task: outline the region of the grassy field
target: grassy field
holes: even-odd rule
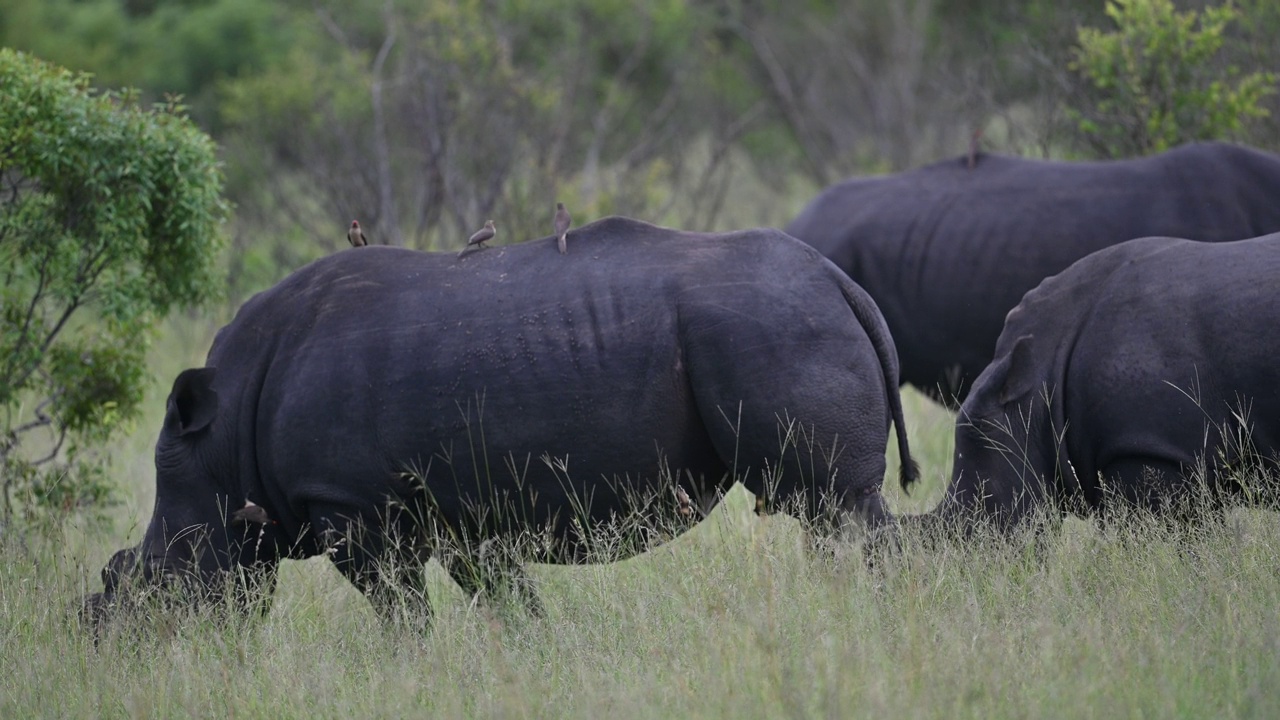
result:
[[[153,499],[151,450],[169,377],[204,353],[203,328],[196,326],[158,366],[164,381],[152,394],[149,416],[117,447],[116,468],[126,497],[113,528],[71,527],[60,538],[0,545],[0,717],[275,717],[860,717],[1280,717],[1280,584],[1275,561],[1280,539],[1273,514],[1239,511],[1228,524],[1181,546],[1141,523],[1100,532],[1090,523],[1072,521],[1039,552],[985,541],[929,552],[910,545],[902,557],[871,573],[857,560],[812,557],[797,522],[784,517],[757,518],[740,489],[696,530],[643,556],[608,565],[569,568],[533,566],[547,610],[544,618],[499,616],[471,603],[434,565],[431,570],[435,623],[428,634],[400,634],[382,627],[365,600],[322,559],[285,564],[274,606],[267,618],[218,624],[199,616],[174,620],[149,634],[110,634],[97,648],[68,622],[80,593],[99,589],[98,570],[112,552],[139,539]],[[950,458],[950,416],[913,394],[907,398],[908,425],[925,473],[924,488],[909,498],[893,495],[898,511],[925,510],[937,501]]]

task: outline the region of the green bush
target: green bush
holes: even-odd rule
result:
[[[78,505],[67,498],[102,499],[98,461],[89,449],[109,436],[136,413],[146,377],[143,362],[151,330],[171,309],[197,305],[216,297],[221,284],[215,272],[221,225],[227,213],[214,144],[182,115],[182,107],[173,103],[147,110],[138,106],[135,92],[99,93],[89,88],[89,78],[4,48],[0,53],[0,406],[0,480],[4,519],[12,518],[15,497],[24,498],[23,511],[38,512],[43,505]]]
[[[1101,158],[1151,154],[1189,141],[1238,138],[1249,121],[1267,115],[1260,102],[1275,91],[1275,76],[1267,71],[1242,74],[1236,67],[1224,66],[1219,57],[1228,26],[1242,17],[1235,6],[1205,7],[1203,11],[1177,12],[1171,0],[1109,0],[1105,11],[1117,26],[1112,32],[1081,26],[1069,68],[1085,81],[1078,106],[1069,111],[1086,145]]]

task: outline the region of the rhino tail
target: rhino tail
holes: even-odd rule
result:
[[[897,439],[900,461],[899,481],[903,491],[909,494],[911,485],[919,479],[920,473],[918,464],[911,455],[905,426],[901,400],[897,351],[883,317],[874,302],[866,292],[840,271],[840,286],[847,303],[871,340],[883,373],[891,416]]]

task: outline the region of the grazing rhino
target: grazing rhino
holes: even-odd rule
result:
[[[328,554],[345,576],[384,609],[379,589],[403,586],[417,592],[430,537],[448,537],[457,553],[445,565],[467,592],[515,591],[534,603],[511,554],[488,553],[494,546],[524,535],[547,562],[591,562],[590,531],[663,506],[675,517],[688,516],[695,500],[707,511],[735,480],[832,531],[858,519],[873,529],[893,531],[881,493],[889,424],[896,425],[904,485],[916,477],[902,423],[895,350],[883,320],[864,292],[813,249],[772,229],[715,234],[682,232],[610,217],[574,231],[575,253],[547,252],[555,237],[459,257],[378,246],[352,250],[314,262],[247,302],[213,342],[205,367],[183,371],[174,383],[156,448],[156,505],[141,545],[118,553],[103,571],[105,592],[86,599],[84,612],[98,619],[128,599],[127,587],[179,581],[205,599],[223,597],[229,576],[271,588],[279,559]]]
[[[1214,515],[1230,502],[1268,499],[1250,479],[1273,467],[1280,451],[1280,361],[1280,233],[1242,241],[1208,244],[1169,238],[1141,238],[1094,253],[1040,284],[1009,314],[991,365],[979,376],[958,414],[951,483],[934,519],[985,518],[1004,530],[1024,525],[1033,510],[1049,501],[1060,510],[1104,517],[1109,500],[1148,510],[1177,524]]]
[[[1203,241],[1232,241],[1280,231],[1280,156],[1222,143],[1200,143],[1139,159],[1101,162],[1053,162],[980,154],[971,169],[965,157],[886,177],[852,179],[826,189],[785,230],[815,247],[864,288],[881,309],[900,353],[901,379],[953,407],[963,401],[973,380],[991,360],[1007,312],[1040,281],[1094,251],[1135,238],[1160,235]]]

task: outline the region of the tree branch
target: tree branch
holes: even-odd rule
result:
[[[786,72],[769,43],[762,35],[739,23],[733,29],[751,48],[756,59],[764,70],[769,80],[768,86],[775,99],[775,106],[790,127],[801,147],[803,159],[813,179],[820,185],[827,186],[829,175],[825,164],[816,158],[822,153],[813,137],[811,128],[801,112],[799,99]]]
[[[19,371],[19,365],[22,351],[28,343],[31,336],[31,324],[34,318],[35,311],[44,294],[45,287],[49,279],[48,267],[51,257],[51,253],[46,252],[40,263],[38,282],[25,315],[20,332],[8,359],[5,363],[5,376],[4,380],[10,389],[16,392],[22,385],[34,370],[35,365],[23,372]],[[21,373],[21,380],[15,381],[11,379],[15,373]],[[37,357],[37,366],[39,361]]]
[[[336,23],[328,11],[318,5],[314,5],[314,11],[321,23],[334,39],[345,48],[350,48],[350,43],[341,27]]]
[[[17,435],[42,427],[45,427],[53,423],[53,419],[44,413],[44,409],[50,405],[57,398],[56,394],[47,398],[39,404],[33,412],[36,419],[30,421],[10,430],[10,436],[15,439]]]
[[[645,31],[611,79],[604,98],[601,102],[592,122],[593,135],[587,149],[582,175],[583,192],[586,204],[593,205],[598,191],[600,156],[603,148],[604,138],[610,119],[610,115],[618,93],[618,88],[629,79],[641,63],[649,45],[652,28],[652,19],[646,17]]]
[[[760,100],[717,135],[717,141],[710,158],[704,167],[693,196],[697,205],[706,194],[716,171],[728,156],[730,150],[739,137],[758,119],[763,115],[766,109],[764,101]],[[700,227],[710,229],[721,208],[727,189],[727,183],[722,181]],[[699,227],[692,216],[690,220],[694,227]],[[696,215],[696,208],[690,215]]]
[[[47,455],[31,462],[31,465],[36,466],[45,464],[55,459],[60,451],[65,442],[68,432],[66,425],[59,425],[59,436],[53,447]]]
[[[388,56],[396,41],[396,25],[390,0],[384,4],[384,23],[387,34],[375,58],[371,71],[371,96],[374,130],[374,146],[376,158],[379,199],[379,216],[386,221],[379,228],[389,236],[390,244],[403,247],[404,243],[400,230],[393,190],[393,181],[383,99],[383,83],[382,72]]]

